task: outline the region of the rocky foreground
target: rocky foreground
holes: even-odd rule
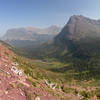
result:
[[[36,100],[34,99],[39,100],[57,100],[56,98],[50,95],[50,94],[43,90],[35,87],[32,87],[32,84],[26,80],[26,76],[22,75],[21,74],[23,73],[18,73],[21,71],[17,69],[18,65],[17,63],[11,62],[10,57],[10,56],[14,56],[15,55],[6,48],[0,44],[0,100]],[[15,71],[14,72],[14,67],[16,67]],[[41,85],[42,85],[43,88],[43,85],[39,83]]]

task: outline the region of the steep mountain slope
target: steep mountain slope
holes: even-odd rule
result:
[[[56,58],[62,61],[67,62],[69,62],[73,65],[68,69],[72,70],[71,69],[75,71],[77,73],[78,71],[78,74],[74,74],[75,78],[78,76],[79,79],[88,79],[86,80],[93,78],[97,78],[97,80],[100,76],[100,72],[99,74],[100,66],[99,68],[100,62],[100,20],[93,20],[83,16],[75,16],[75,15],[71,17],[68,22],[62,30],[54,39],[43,45],[37,50],[34,50],[32,55],[44,58]]]
[[[99,45],[100,31],[100,21],[98,20],[94,20],[81,16],[72,16],[65,27],[64,27],[62,31],[55,39],[55,41],[61,41],[63,45],[65,43],[66,46],[67,44],[69,50],[70,51],[75,55],[78,57],[82,58],[82,55],[84,59],[85,55],[87,57],[90,50],[92,50],[91,53],[96,49],[96,50],[99,49]],[[70,44],[69,46],[68,44],[69,42]]]
[[[16,80],[20,80],[22,78],[14,74],[11,70],[12,62],[11,64],[10,58],[11,60],[10,56],[14,56],[15,55],[11,52],[0,43],[0,74],[1,72],[0,77],[0,85],[1,83],[0,88],[0,99],[3,100],[10,100],[14,98],[15,99],[19,98],[17,99],[22,100],[26,100],[25,95],[21,89],[15,88],[14,88],[10,85],[15,83],[12,83]],[[22,96],[21,94],[22,92]]]
[[[83,57],[85,57],[85,55],[84,53],[86,53],[85,51],[88,50],[87,52],[88,53],[88,51],[92,50],[91,53],[96,49],[97,50],[99,49],[99,45],[100,31],[100,21],[98,20],[94,20],[87,18],[83,16],[75,16],[75,15],[71,17],[68,22],[59,34],[51,41],[49,41],[48,45],[47,43],[47,48],[46,47],[45,45],[45,47],[48,51],[50,50],[52,55],[52,52],[54,52],[54,53],[59,51],[59,54],[58,55],[64,54],[64,57],[66,52],[66,54],[68,53],[72,53],[76,55],[78,54],[78,55],[82,52],[81,54],[84,54]],[[51,45],[52,49],[50,47]],[[82,57],[81,55],[79,56]]]

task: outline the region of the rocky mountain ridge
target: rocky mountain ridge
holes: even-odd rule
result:
[[[76,16],[78,15],[74,15],[72,16],[71,16],[68,22],[64,27],[60,33],[57,37],[59,36],[60,38],[61,36],[64,37],[64,36],[67,37],[67,35],[69,39],[78,40],[82,38],[90,37],[94,36],[97,37],[95,36],[100,36],[100,21],[99,20],[95,20],[85,17],[81,15]]]

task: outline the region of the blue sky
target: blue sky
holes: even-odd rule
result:
[[[23,27],[27,26],[42,27],[47,27],[51,25],[53,25],[64,26],[67,22],[70,16],[75,15],[80,15],[80,14],[88,17],[96,19],[100,18],[100,0],[0,0],[0,35],[2,35],[6,30],[10,28]]]

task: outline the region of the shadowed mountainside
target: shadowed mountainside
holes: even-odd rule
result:
[[[53,39],[47,43],[46,43],[39,48],[40,49],[34,50],[33,51],[33,55],[36,56],[44,58],[56,58],[62,61],[67,62],[71,62],[72,64],[72,69],[76,70],[76,72],[79,72],[79,79],[83,78],[87,78],[88,79],[92,77],[99,78],[100,74],[99,73],[100,66],[99,68],[100,62],[100,20],[95,20],[79,15],[81,16],[77,16],[75,15],[71,17],[70,18],[68,22],[64,27],[60,33]]]

